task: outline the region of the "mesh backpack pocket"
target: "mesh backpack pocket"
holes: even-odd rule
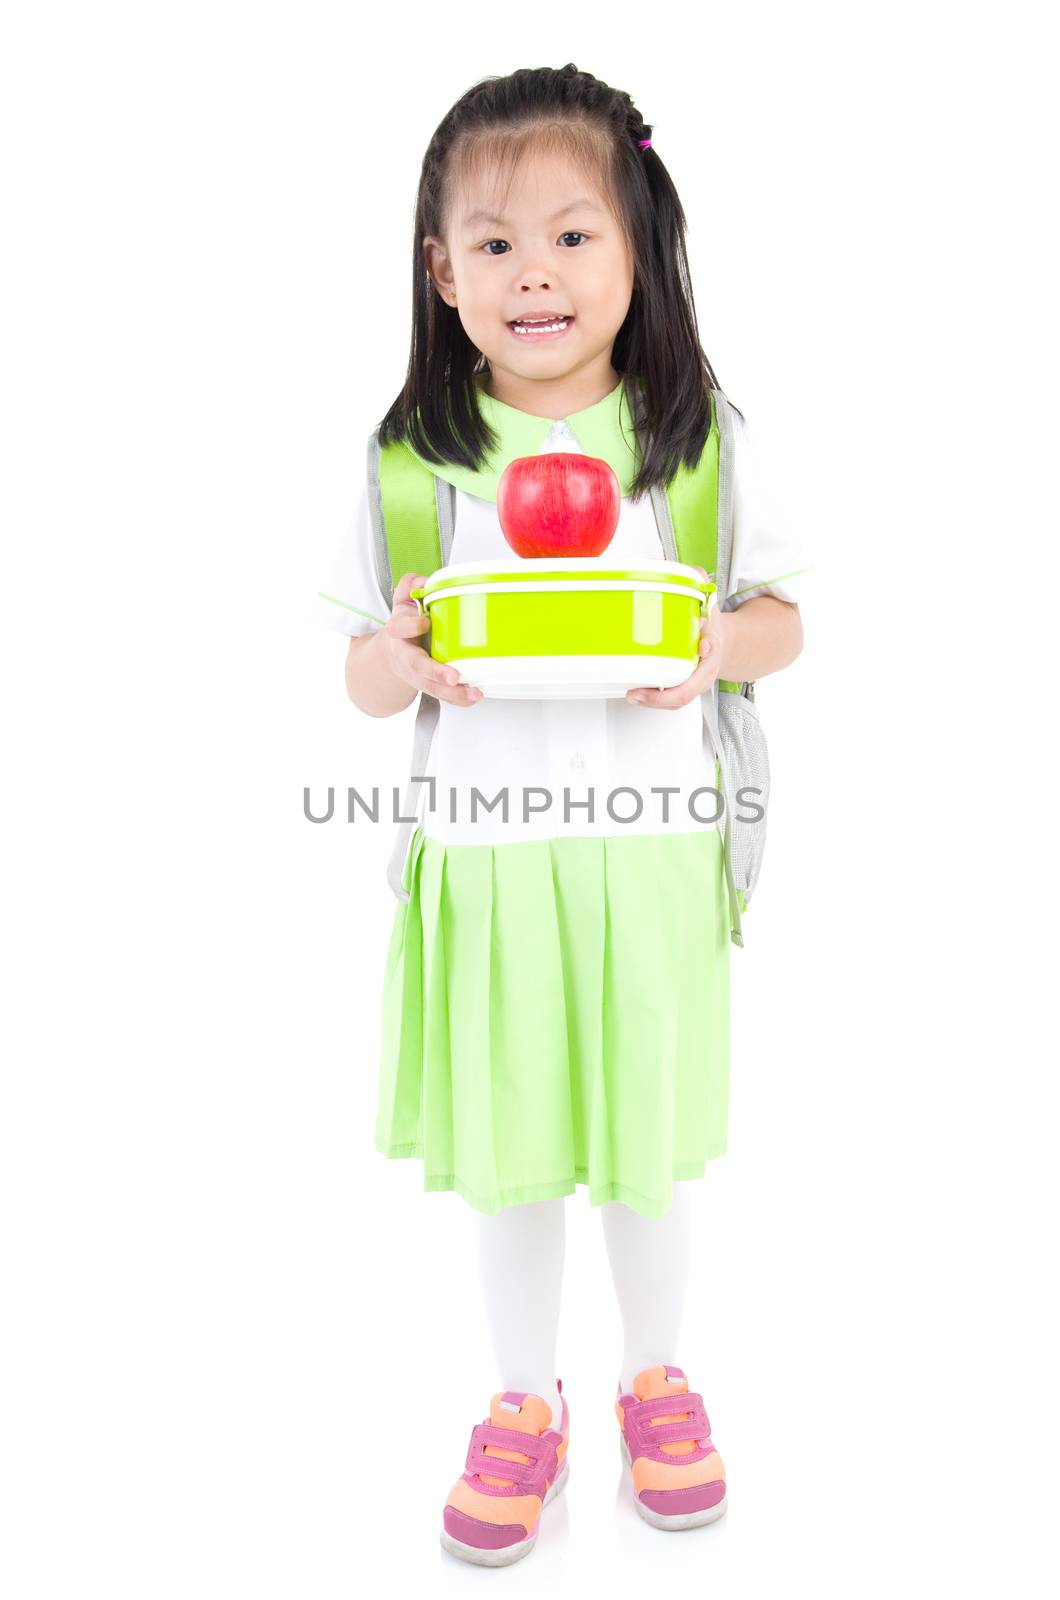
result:
[[[759,876],[765,844],[770,778],[766,737],[754,701],[746,693],[718,688],[718,723],[734,806],[730,832],[732,869],[736,888],[743,891],[744,904],[748,903]]]

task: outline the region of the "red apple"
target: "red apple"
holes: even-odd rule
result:
[[[520,557],[597,556],[605,550],[612,538],[620,518],[621,490],[617,476],[606,461],[575,452],[551,451],[512,459],[498,481],[497,509],[505,539]]]

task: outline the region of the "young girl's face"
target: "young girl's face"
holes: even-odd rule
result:
[[[479,178],[454,196],[445,239],[429,238],[424,241],[425,261],[440,294],[458,313],[468,337],[489,361],[491,374],[516,393],[529,381],[559,383],[576,375],[579,386],[612,387],[611,349],[630,306],[634,279],[632,255],[622,229],[589,177],[565,158],[541,155],[528,156],[516,171],[508,196],[502,200],[491,183]],[[541,334],[516,332],[514,320],[558,313],[570,319],[562,332]]]

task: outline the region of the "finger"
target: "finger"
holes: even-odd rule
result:
[[[651,708],[674,709],[689,703],[713,683],[713,675],[708,671],[697,667],[685,681],[668,689],[638,688],[627,692],[627,698],[636,704],[643,704]]]
[[[424,632],[424,623],[429,623],[426,610],[419,601],[411,596],[409,591],[415,587],[422,587],[426,581],[425,575],[414,573],[405,573],[401,577],[394,592],[394,598],[391,615],[392,619],[403,617],[411,617],[417,620],[417,632]]]
[[[680,703],[671,697],[677,692],[674,688],[665,690],[646,688],[639,688],[628,692],[627,698],[636,704],[640,704],[653,708],[668,708]]]
[[[482,690],[474,686],[461,684],[453,687],[429,691],[436,694],[437,698],[459,706],[470,706],[479,703],[484,697]]]
[[[391,614],[391,621],[396,624],[399,620],[407,623],[411,621],[414,633],[421,633],[431,625],[427,609],[419,600],[410,596],[408,590],[416,585],[416,574],[405,574],[395,593],[394,603]]]
[[[426,612],[418,610],[414,601],[405,603],[396,602],[388,625],[390,633],[400,638],[414,638],[430,629],[430,620]]]
[[[417,645],[402,641],[402,656],[407,675],[421,688],[427,687],[433,693],[436,687],[452,687],[458,685],[460,681],[459,674],[456,668],[443,663],[436,662]]]
[[[409,601],[409,590],[414,587],[422,587],[426,582],[426,576],[418,573],[406,573],[401,576],[394,592],[394,603]],[[409,603],[415,604],[415,600]]]
[[[411,665],[409,674],[416,687],[452,703],[461,705],[474,704],[484,697],[481,688],[461,682],[456,668],[442,664],[436,664],[428,657],[424,660],[422,651],[415,651],[419,659]]]
[[[440,699],[453,704],[465,706],[478,703],[484,697],[482,689],[475,686],[456,681],[427,678],[418,687]]]

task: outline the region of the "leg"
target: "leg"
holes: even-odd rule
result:
[[[668,1212],[660,1218],[646,1218],[621,1202],[605,1202],[601,1207],[604,1235],[624,1332],[624,1348],[620,1378],[623,1392],[630,1392],[634,1375],[647,1366],[677,1363],[677,1342],[681,1324],[690,1253],[691,1203],[690,1181],[673,1183],[673,1202]]]
[[[565,1246],[565,1196],[547,1200],[508,1207],[492,1216],[477,1213],[480,1277],[502,1388],[542,1395],[552,1409],[553,1424],[559,1426],[563,1406],[556,1386],[556,1349]]]

